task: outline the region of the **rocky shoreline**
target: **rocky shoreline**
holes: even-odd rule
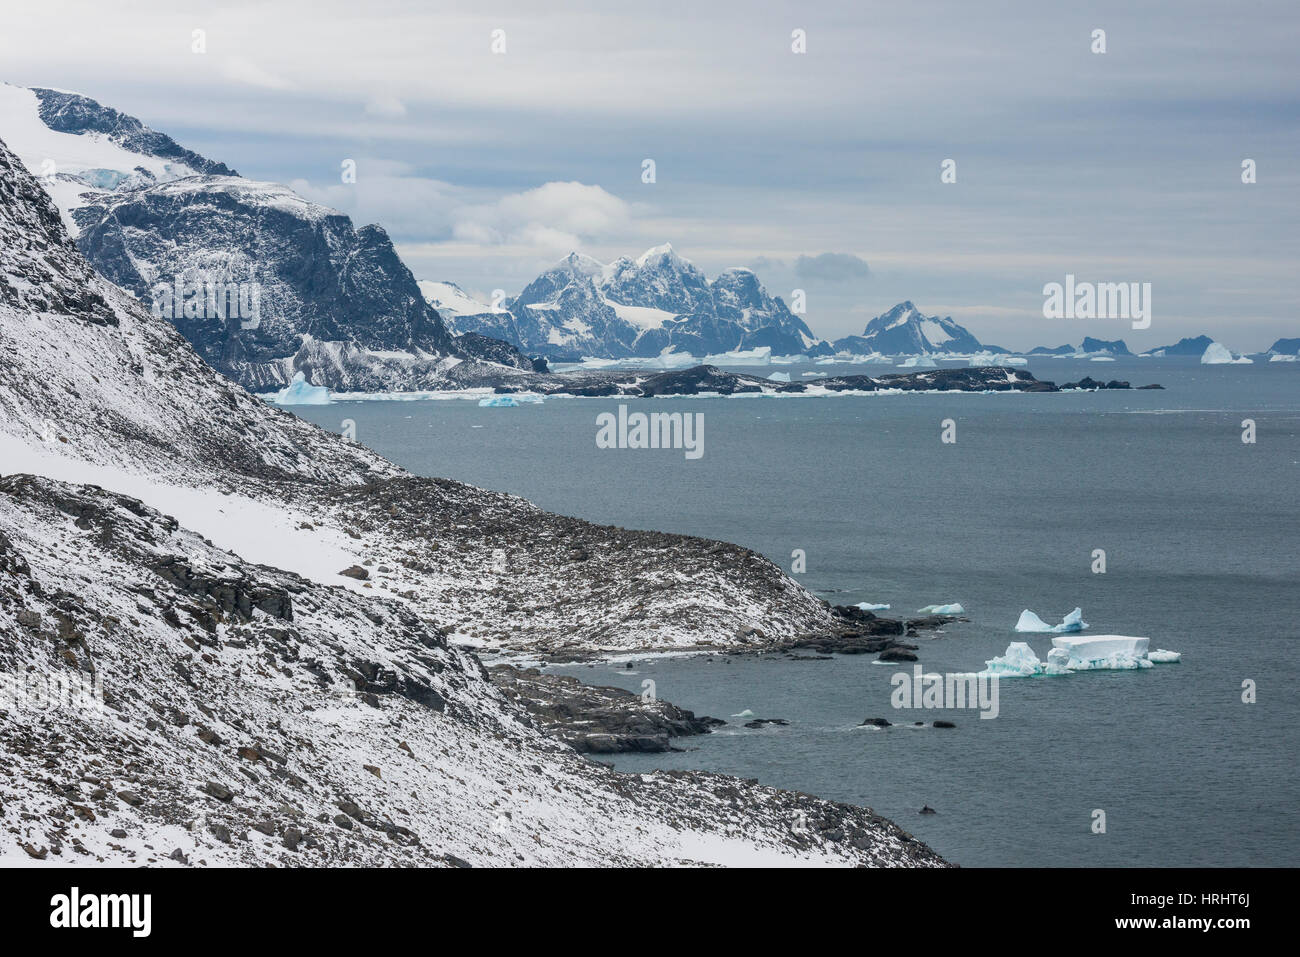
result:
[[[529,714],[535,725],[580,752],[589,754],[652,753],[680,750],[670,744],[670,738],[707,734],[715,727],[727,723],[720,719],[696,716],[691,712],[651,696],[643,696],[621,688],[586,684],[571,676],[547,674],[536,668],[521,668],[502,663],[488,668],[492,682]]]

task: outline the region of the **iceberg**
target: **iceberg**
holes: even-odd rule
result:
[[[907,358],[897,366],[900,368],[934,368],[938,365],[933,358],[925,355],[915,355]]]
[[[1159,663],[1175,663],[1181,660],[1181,653],[1160,649],[1148,653],[1149,638],[1115,635],[1086,637],[1055,638],[1045,661],[1039,658],[1026,642],[1011,642],[1003,655],[987,660],[985,670],[977,674],[982,677],[1017,677],[1058,676],[1080,671],[1099,670],[1137,670],[1150,668]]]
[[[480,399],[478,403],[479,407],[517,407],[520,403],[516,397],[509,395],[496,395]]]
[[[1149,638],[1114,635],[1102,635],[1085,638],[1053,638],[1053,649],[1062,651],[1068,654],[1067,668],[1072,671],[1083,670],[1125,670],[1153,667],[1148,657]]]
[[[768,365],[771,360],[771,347],[759,347],[752,350],[740,350],[719,354],[712,354],[705,357],[703,363],[720,366]]]
[[[1068,673],[1059,655],[1054,659],[1050,654],[1047,662],[1041,661],[1026,642],[1013,642],[1008,647],[1004,655],[987,660],[985,670],[977,674],[982,677],[1031,677],[1039,675],[1058,675]]]
[[[867,602],[862,602],[855,605],[857,608],[864,611],[890,610],[891,606],[890,604],[875,604]]]
[[[791,377],[789,373],[783,372],[774,372],[767,377],[769,381],[787,383],[791,381]]]
[[[958,603],[952,603],[950,604],[940,604],[928,605],[918,610],[917,614],[938,615],[959,615],[964,613],[964,609],[962,605]]]
[[[1246,357],[1234,357],[1230,350],[1218,342],[1211,342],[1201,357],[1201,364],[1252,364],[1253,360]]]
[[[1015,627],[1015,631],[1023,633],[1068,633],[1079,632],[1089,627],[1087,623],[1082,621],[1080,608],[1076,608],[1064,618],[1060,624],[1054,626],[1049,625],[1033,612],[1028,609],[1023,610]]]
[[[1027,365],[1028,361],[1025,357],[1009,356],[983,351],[972,355],[969,360],[969,365],[973,367],[989,367],[1022,366]]]
[[[273,402],[278,405],[326,405],[332,402],[329,388],[315,386],[306,381],[304,373],[300,371],[295,373],[294,377],[289,385],[274,395]]]

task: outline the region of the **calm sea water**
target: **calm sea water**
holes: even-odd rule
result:
[[[1138,672],[1107,672],[1001,682],[999,718],[980,721],[976,712],[895,712],[888,701],[895,667],[856,656],[830,660],[662,658],[563,668],[586,681],[639,689],[651,677],[661,698],[733,722],[719,733],[685,741],[686,753],[619,758],[619,768],[708,768],[873,807],[962,865],[1300,865],[1300,777],[1296,772],[1300,622],[1300,364],[1206,367],[1193,362],[1045,360],[1028,366],[1038,377],[1061,382],[1084,375],[1163,383],[1166,391],[1033,395],[930,395],[660,400],[652,408],[705,413],[705,456],[692,462],[673,450],[598,450],[595,416],[619,405],[610,399],[552,399],[539,406],[480,408],[472,401],[346,402],[296,411],[335,432],[346,417],[356,421],[359,440],[412,470],[520,494],[549,509],[607,523],[704,535],[749,545],[789,570],[795,548],[808,555],[802,583],[836,603],[881,602],[904,614],[936,602],[961,602],[972,620],[920,641],[926,671],[972,671],[1015,640],[1026,640],[1045,658],[1049,637],[1016,635],[1012,629],[1023,607],[1053,622],[1078,605],[1092,632],[1151,636],[1152,646],[1181,651],[1184,662]],[[875,715],[898,721],[951,719],[956,730],[861,729],[859,722]],[[750,731],[730,717],[746,710],[791,724]],[[941,421],[956,420],[957,443],[940,443]],[[1257,443],[1241,442],[1245,417],[1256,421]],[[1245,680],[1257,683],[1258,703],[1241,702]],[[1091,832],[1095,808],[1106,813],[1106,834]],[[790,373],[874,370],[790,366]],[[1090,570],[1097,548],[1106,551],[1106,574]]]

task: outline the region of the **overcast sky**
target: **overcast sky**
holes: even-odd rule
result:
[[[453,2],[118,3],[26,1],[6,10],[0,41],[0,80],[75,90],[132,115],[247,176],[291,184],[306,196],[387,228],[417,278],[451,280],[484,297],[498,287],[511,294],[573,247],[605,261],[667,241],[711,276],[731,265],[751,265],[773,295],[807,290],[809,326],[826,338],[861,332],[868,319],[906,298],[928,313],[951,314],[984,341],[1016,348],[1119,336],[1144,349],[1205,331],[1237,350],[1263,349],[1279,336],[1300,336],[1300,236],[1300,2],[1284,2],[848,2]],[[1068,273],[1086,281],[1152,283],[1153,321],[1145,332],[1121,320],[1044,319],[1042,287]],[[340,182],[344,159],[357,162],[357,183]],[[1241,163],[1256,161],[1258,182],[1243,185]],[[943,160],[956,160],[956,183],[940,182]],[[793,54],[791,32],[805,30],[807,53]],[[1095,29],[1105,29],[1106,54],[1091,53]],[[642,183],[643,160],[656,163],[656,183]],[[192,53],[194,30],[205,30],[206,53]],[[492,52],[492,31],[504,30],[505,53]]]

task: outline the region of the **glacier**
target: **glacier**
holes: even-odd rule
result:
[[[276,405],[330,405],[332,401],[330,390],[325,387],[315,386],[306,381],[304,373],[299,370],[294,376],[290,384],[275,394],[273,400]]]
[[[1049,625],[1032,611],[1028,609],[1023,610],[1015,627],[1015,631],[1023,633],[1068,633],[1079,632],[1089,627],[1087,623],[1082,621],[1080,608],[1076,607],[1072,612],[1065,616],[1061,623],[1055,626]]]

